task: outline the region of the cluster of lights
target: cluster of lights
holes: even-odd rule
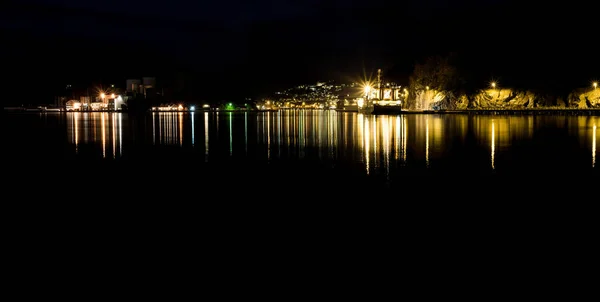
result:
[[[106,96],[105,93],[101,93],[100,96],[103,100]],[[112,97],[113,99],[117,97],[116,96],[113,92],[111,95],[111,99]]]
[[[368,95],[372,89],[372,86],[368,83],[366,83],[363,88],[365,94]],[[494,81],[492,81],[491,83],[490,81],[490,86],[492,89],[496,89],[498,84]],[[592,86],[594,89],[594,90],[598,88],[598,82],[594,82],[593,81]],[[431,87],[427,86],[425,88],[428,92],[430,88]],[[404,89],[405,94],[408,94],[408,90],[406,89]]]

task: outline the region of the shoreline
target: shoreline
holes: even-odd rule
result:
[[[469,109],[465,110],[405,110],[395,113],[390,112],[388,113],[373,113],[376,114],[380,114],[384,115],[391,114],[458,114],[481,115],[600,115],[600,109]]]
[[[528,109],[476,109],[454,110],[404,110],[396,108],[379,108],[370,115],[391,115],[414,114],[457,114],[480,115],[571,115],[596,116],[600,115],[600,108],[586,109],[568,109],[550,108]],[[68,111],[46,110],[11,110],[4,109],[4,113],[21,114],[36,113],[65,114],[77,112],[80,113],[91,113],[98,112],[119,113],[132,114],[131,112],[123,111],[111,111],[107,110],[97,111]],[[179,111],[163,111],[166,113],[183,113],[206,112],[216,113],[221,112],[247,112],[251,113],[274,112],[279,110],[252,110],[248,111],[242,110],[233,110],[207,111],[199,110],[194,111],[184,110]],[[298,109],[301,110],[321,110],[326,111],[333,110],[340,113],[351,112],[359,113],[357,110],[331,109],[326,110],[320,109]],[[149,111],[141,114],[155,113],[157,111]]]

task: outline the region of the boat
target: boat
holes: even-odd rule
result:
[[[357,110],[358,113],[367,114],[372,114],[374,109],[373,101],[368,99],[368,98],[363,99],[365,100],[362,99],[358,101],[358,105]]]
[[[372,114],[399,114],[405,112],[401,105],[386,105],[374,104],[373,107]]]
[[[367,83],[364,88],[365,96],[358,100],[358,112],[365,114],[397,114],[402,112],[402,102],[405,98],[400,87],[389,83],[383,85],[382,78],[382,73],[381,69],[378,69],[377,81],[374,85],[374,87]],[[404,93],[406,93],[406,89],[404,89]]]

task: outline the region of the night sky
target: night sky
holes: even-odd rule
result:
[[[598,60],[598,3],[573,1],[535,4],[524,1],[453,1],[431,0],[390,1],[314,0],[248,1],[238,0],[204,1],[174,0],[158,2],[144,1],[9,0],[0,11],[0,26],[3,38],[2,54],[5,84],[11,84],[8,95],[22,95],[23,91],[45,99],[56,88],[68,83],[81,86],[101,82],[122,85],[125,79],[152,75],[170,87],[185,87],[190,98],[223,99],[253,96],[298,84],[326,80],[346,81],[359,78],[364,71],[370,73],[381,67],[389,78],[405,83],[415,63],[430,55],[452,52],[461,54],[465,68],[483,83],[492,77],[507,85],[539,87],[584,86],[600,75]]]

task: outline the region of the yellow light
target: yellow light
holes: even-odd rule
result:
[[[596,83],[595,81],[593,84],[594,89],[596,89],[598,85],[597,81]]]
[[[103,98],[107,95],[104,95],[104,92],[100,94],[100,97]]]
[[[491,86],[492,88],[496,88],[496,83],[495,82],[491,82]]]
[[[426,90],[429,90],[429,86],[426,86]]]
[[[362,108],[364,104],[364,100],[361,98],[362,99],[358,99],[357,104],[359,108]]]
[[[367,84],[364,88],[364,91],[367,95],[371,90],[371,86]]]
[[[115,93],[111,94],[111,98],[115,99],[113,98],[115,98],[115,94],[113,94]]]

